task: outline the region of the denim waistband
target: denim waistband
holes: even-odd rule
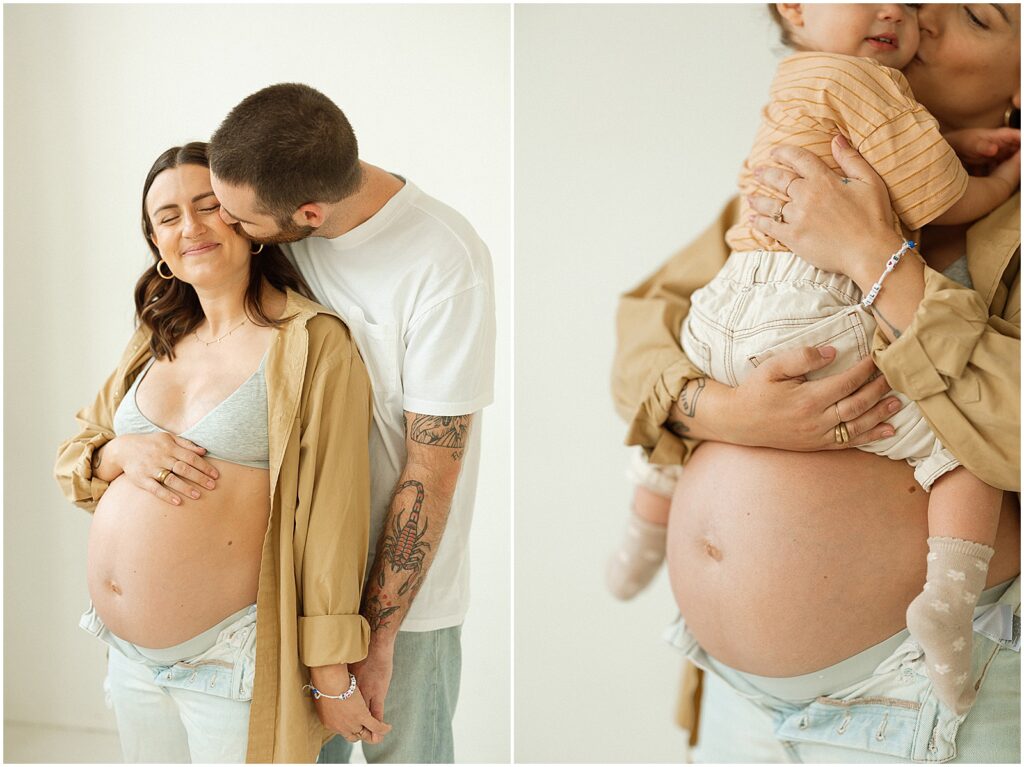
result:
[[[737,679],[741,679],[749,685],[766,694],[783,700],[794,701],[810,700],[834,690],[841,689],[869,676],[884,661],[892,655],[909,636],[909,632],[905,629],[865,650],[824,669],[807,674],[790,677],[766,677],[739,671],[719,662],[705,652],[704,661],[720,676],[731,684]],[[975,609],[975,618],[982,616],[1004,597],[1012,585],[1017,585],[1014,598],[1019,606],[1019,576],[982,591]],[[679,647],[678,641],[685,630],[685,626],[681,618],[666,632],[666,638],[675,646]]]
[[[130,657],[134,657],[131,650],[150,662],[159,665],[172,665],[181,661],[198,656],[214,647],[221,632],[252,609],[254,604],[243,608],[222,620],[212,627],[183,642],[167,648],[146,648],[121,638],[106,628],[107,635],[110,643]],[[87,614],[94,611],[92,603]]]

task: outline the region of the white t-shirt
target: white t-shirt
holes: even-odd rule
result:
[[[464,217],[407,182],[372,218],[334,240],[312,237],[284,247],[319,301],[342,316],[362,354],[373,385],[373,426],[370,439],[371,495],[370,566],[373,561],[391,496],[406,462],[404,411],[438,416],[475,414],[446,528],[429,571],[400,629],[423,632],[461,624],[469,605],[468,541],[479,466],[481,419],[479,411],[493,401],[495,322],[492,267],[488,249]]]

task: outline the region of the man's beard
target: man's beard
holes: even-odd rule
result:
[[[312,234],[316,229],[316,227],[310,226],[300,226],[296,224],[290,218],[285,220],[276,222],[280,227],[279,231],[273,234],[260,237],[248,235],[249,239],[257,244],[272,245],[297,242],[306,238]]]

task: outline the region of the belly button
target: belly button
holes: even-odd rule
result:
[[[708,556],[717,561],[721,561],[723,556],[721,551],[708,540],[703,540],[703,547],[704,551]]]
[[[122,593],[121,587],[114,581],[110,581],[109,585],[112,592],[119,595]]]

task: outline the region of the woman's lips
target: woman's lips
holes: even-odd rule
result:
[[[191,256],[204,254],[219,246],[219,243],[202,243],[202,244],[194,246],[183,253],[183,256]]]

